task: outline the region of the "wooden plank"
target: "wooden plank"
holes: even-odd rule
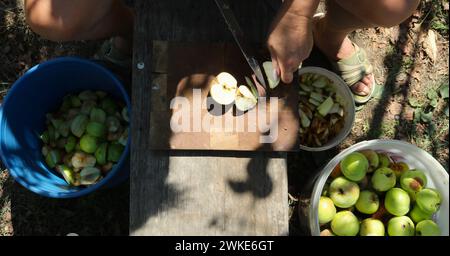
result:
[[[135,0],[136,19],[134,41],[132,103],[133,101],[130,189],[130,235],[173,235],[193,234],[197,235],[214,234],[264,235],[271,234],[286,235],[288,231],[286,160],[286,154],[249,153],[190,151],[181,151],[173,152],[167,151],[149,150],[148,136],[158,130],[152,130],[150,126],[153,111],[151,101],[155,99],[152,93],[152,73],[146,71],[148,67],[165,60],[153,60],[152,40],[199,41],[213,42],[218,41],[232,41],[225,25],[218,14],[205,12],[205,10],[216,10],[209,0],[188,1],[176,0],[159,1]],[[252,39],[261,40],[265,35],[267,26],[261,25],[253,28],[247,26],[242,29],[250,31]],[[247,6],[239,11],[251,11],[254,1],[246,1],[238,5]],[[255,25],[256,20],[252,15],[247,24]],[[261,15],[266,21],[271,19],[270,15]],[[214,213],[210,211],[213,205],[218,207]],[[257,2],[264,9],[270,9]]]
[[[133,230],[133,235],[252,235],[287,235],[288,230],[287,191],[286,163],[283,156],[268,156],[263,153],[248,155],[238,158],[233,155],[226,157],[219,157],[208,154],[190,152],[171,156],[169,169],[163,187],[151,180],[155,177],[147,172],[141,178],[148,183],[147,188],[156,185],[157,189],[148,189],[146,201],[139,201],[145,207],[162,203],[161,207],[157,209],[150,207],[155,212],[150,216],[140,216],[146,224]],[[160,201],[158,194],[164,195],[164,202]]]

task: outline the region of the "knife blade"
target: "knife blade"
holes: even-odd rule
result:
[[[247,42],[238,22],[237,21],[234,14],[231,9],[229,3],[225,0],[215,0],[216,4],[218,7],[227,25],[242,53],[248,64],[254,73],[260,85],[262,86],[265,93],[267,92],[267,88],[261,68],[255,56],[251,54],[252,51]]]

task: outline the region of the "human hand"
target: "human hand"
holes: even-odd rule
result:
[[[299,67],[304,59],[308,58],[313,46],[312,19],[308,17],[296,14],[292,12],[287,11],[285,12],[280,12],[272,24],[272,29],[267,42],[268,48],[270,52],[275,74],[277,77],[281,75],[281,80],[285,83],[291,83],[293,78],[293,74]]]

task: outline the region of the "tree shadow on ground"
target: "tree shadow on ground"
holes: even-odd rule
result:
[[[407,98],[411,76],[409,75],[407,79],[400,85],[396,86],[396,80],[405,64],[405,55],[407,44],[409,31],[410,31],[409,23],[410,19],[399,25],[400,32],[396,43],[392,51],[384,57],[384,64],[387,70],[387,76],[385,84],[381,87],[382,92],[379,101],[373,110],[372,117],[368,131],[363,139],[376,139],[380,137],[382,132],[381,130],[384,118],[388,107],[395,93],[400,89],[401,94],[403,95],[403,99],[401,103],[402,109],[399,118],[401,117],[407,104]],[[408,68],[407,72],[411,71],[415,65],[415,61],[413,58],[412,63],[408,64]],[[397,126],[395,133],[396,137],[398,137],[400,131]],[[414,56],[417,52],[417,44],[414,48],[412,56]]]

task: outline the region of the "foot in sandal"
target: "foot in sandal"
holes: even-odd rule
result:
[[[328,30],[324,23],[323,14],[315,15],[314,22],[314,43],[329,59],[332,63],[335,70],[351,88],[354,95],[355,102],[358,104],[363,104],[370,100],[375,90],[375,83],[372,66],[369,62],[366,52],[347,37],[343,38],[333,38],[333,31]]]

